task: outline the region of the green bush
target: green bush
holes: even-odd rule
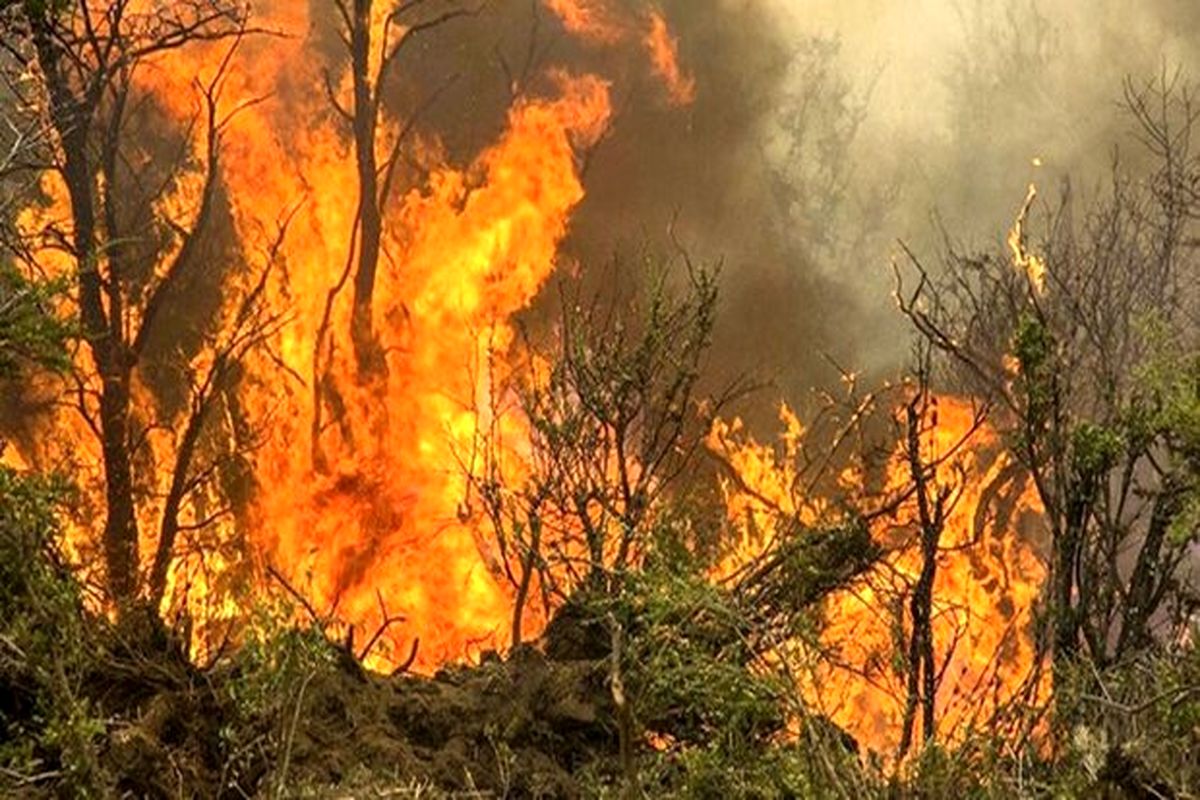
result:
[[[61,787],[78,797],[90,795],[99,781],[96,742],[105,729],[83,692],[83,663],[91,651],[78,584],[57,557],[54,544],[59,534],[56,512],[68,489],[58,480],[26,475],[0,466],[0,697],[0,741],[0,766],[4,766],[6,779],[23,785],[36,775],[53,775]]]
[[[829,778],[813,758],[807,742],[791,742],[786,732],[792,690],[785,676],[765,667],[752,642],[749,618],[729,592],[713,584],[684,552],[676,549],[650,557],[644,570],[627,575],[616,595],[580,600],[592,620],[617,630],[622,641],[620,671],[634,721],[637,793],[646,797],[797,797],[822,795],[820,780]],[[628,776],[593,774],[583,780],[598,797],[619,796],[628,791]],[[841,738],[819,745],[829,749],[829,759],[859,769]]]

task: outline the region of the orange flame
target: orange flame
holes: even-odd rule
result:
[[[334,294],[325,340],[320,335],[331,291],[338,285],[353,248],[357,183],[353,152],[321,92],[320,66],[303,37],[252,37],[244,42],[220,88],[222,114],[236,109],[221,137],[220,173],[245,263],[225,286],[231,298],[258,273],[280,220],[299,203],[266,293],[270,307],[288,316],[270,355],[250,361],[238,391],[239,412],[265,434],[250,456],[255,489],[247,512],[204,524],[216,500],[198,491],[182,514],[184,525],[198,524],[181,542],[170,574],[166,604],[215,624],[240,618],[233,568],[247,538],[266,566],[305,596],[313,611],[354,625],[363,640],[386,622],[391,627],[369,661],[381,667],[405,661],[410,642],[421,640],[415,667],[427,670],[503,639],[512,610],[511,592],[465,503],[463,468],[491,403],[485,369],[502,369],[514,338],[509,318],[528,306],[552,271],[571,213],[584,196],[576,152],[595,143],[611,118],[608,83],[596,76],[551,72],[551,96],[522,98],[512,106],[500,137],[464,168],[445,163],[436,138],[414,138],[413,158],[424,166],[425,177],[389,200],[374,317],[377,336],[386,357],[386,378],[365,386],[347,356],[351,293]],[[102,520],[103,470],[99,444],[80,415],[67,412],[54,421],[55,433],[32,463],[57,465],[69,458],[86,502],[67,536],[68,549],[81,565],[96,565],[97,521]],[[198,85],[212,79],[227,44],[203,43],[157,57],[137,74],[138,86],[181,123],[193,119],[199,107]],[[161,510],[153,498],[165,494],[179,421],[163,420],[152,393],[135,379],[135,417],[161,422],[147,437],[151,497],[138,505],[143,554],[152,554]],[[185,170],[158,209],[183,225],[198,206],[203,175]],[[27,211],[20,224],[31,235],[70,215],[61,181],[48,174],[43,186],[51,204]],[[260,2],[255,12],[263,28],[302,33],[310,27],[305,3]],[[313,446],[314,352],[327,357],[326,404],[337,407]],[[73,269],[48,238],[43,265]],[[521,420],[506,417],[510,442],[519,440]],[[190,367],[202,374],[212,355],[201,351]],[[96,381],[87,357],[78,366],[86,381]],[[191,145],[199,155],[208,146],[201,135]],[[326,463],[314,466],[313,451],[320,450]],[[524,628],[536,633],[536,610]]]
[[[639,19],[615,13],[603,0],[545,0],[545,4],[560,20],[567,31],[586,41],[599,45],[614,46],[638,36],[639,27],[644,29],[640,36],[640,42],[649,60],[652,73],[660,80],[667,93],[668,102],[673,106],[688,106],[695,101],[696,86],[695,79],[684,70],[680,63],[677,40],[672,34],[666,18],[661,10],[654,7]]]
[[[671,104],[678,106],[688,106],[695,100],[696,86],[694,78],[686,74],[680,66],[677,41],[671,34],[665,18],[659,10],[652,10],[649,15],[649,28],[645,35],[644,44],[649,54],[654,72],[658,75],[665,85]]]
[[[604,0],[545,0],[546,5],[562,22],[565,29],[570,33],[583,39],[597,44],[612,45],[624,38],[625,34],[624,26],[607,7]]]
[[[510,113],[508,131],[466,171],[443,166],[431,175],[428,192],[411,191],[397,213],[392,231],[397,260],[379,287],[380,340],[389,355],[386,388],[357,386],[349,360],[334,361],[334,375],[343,397],[342,439],[329,442],[329,474],[314,474],[309,457],[311,413],[304,397],[259,458],[260,493],[254,514],[265,551],[288,576],[306,576],[304,588],[319,605],[367,627],[383,623],[377,592],[410,621],[393,629],[397,637],[422,638],[418,667],[431,668],[463,654],[471,643],[492,642],[512,613],[508,587],[487,569],[475,525],[463,515],[464,485],[459,465],[472,446],[482,410],[490,407],[478,378],[494,353],[503,358],[513,339],[508,317],[527,306],[550,273],[572,209],[583,197],[571,140],[586,144],[598,136],[609,115],[607,86],[597,78],[558,76],[562,94],[557,99],[521,101]],[[298,370],[308,369],[320,317],[313,312],[288,331],[283,350]],[[324,291],[336,280],[337,262],[311,265]],[[267,389],[260,401],[266,406],[273,390]]]
[[[306,202],[287,233],[285,274],[271,286],[273,306],[292,309],[293,320],[281,334],[277,352],[286,369],[263,363],[242,393],[252,417],[273,420],[271,435],[255,456],[258,491],[247,523],[264,558],[321,612],[353,624],[366,635],[397,616],[370,662],[383,667],[405,660],[409,643],[420,639],[415,668],[428,670],[502,639],[512,610],[509,586],[491,568],[491,551],[464,507],[463,465],[489,404],[482,373],[495,358],[501,366],[514,336],[507,320],[529,304],[551,272],[572,211],[583,196],[574,152],[598,139],[610,116],[608,85],[598,77],[553,73],[557,97],[520,99],[509,113],[505,134],[464,170],[441,163],[436,141],[424,142],[418,157],[433,163],[425,183],[397,200],[385,224],[385,261],[376,286],[375,330],[388,364],[383,384],[362,385],[346,352],[350,313],[348,291],[336,297],[329,320],[328,380],[338,410],[316,436],[326,467],[313,469],[313,391],[287,375],[311,376],[327,301],[353,245],[355,172],[348,146],[333,125],[313,125],[284,140],[277,116],[285,111],[268,103],[247,110],[223,158],[242,241],[261,242],[268,223],[301,197]],[[288,80],[320,85],[314,69],[287,42],[259,44],[253,75],[238,73],[227,90],[234,105]],[[304,108],[306,119],[329,118],[320,107]],[[290,8],[285,24],[303,25]]]
[[[1040,296],[1044,294],[1048,269],[1044,258],[1028,251],[1026,244],[1025,227],[1029,212],[1037,196],[1037,186],[1031,183],[1028,188],[1026,199],[1007,237],[1007,243],[1012,254],[1014,266],[1025,275],[1035,294]]]
[[[937,483],[956,487],[940,543],[932,619],[936,657],[943,674],[936,701],[939,740],[960,741],[972,727],[984,725],[1005,702],[1027,696],[1040,701],[1048,695],[1048,678],[1038,673],[1039,662],[1031,636],[1032,614],[1047,571],[1035,548],[1042,510],[1035,491],[1001,447],[996,431],[986,424],[976,427],[975,413],[968,402],[941,396],[937,405],[938,422],[925,434],[921,451],[926,464],[938,460]],[[907,603],[923,562],[912,533],[918,524],[913,500],[902,502],[894,515],[876,522],[871,534],[880,544],[893,549],[881,565],[826,600],[824,626],[814,649],[797,642],[789,647],[807,704],[825,715],[873,751],[891,756],[898,748],[906,699],[903,666],[892,655],[906,652],[896,633],[908,630]],[[779,512],[809,525],[838,521],[820,501],[795,497],[795,458],[804,431],[786,408],[782,451],[753,442],[736,424],[717,422],[708,444],[737,472],[741,483],[725,483],[728,520],[740,537],[729,557],[718,568],[718,574],[729,574],[769,546]],[[888,462],[882,496],[896,497],[910,480],[906,456],[899,448]],[[842,482],[862,495],[862,476],[852,469],[840,476]]]

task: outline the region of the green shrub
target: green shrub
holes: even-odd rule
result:
[[[81,667],[91,650],[78,583],[58,560],[54,545],[59,533],[56,511],[68,491],[61,481],[21,473],[0,466],[0,693],[5,699],[0,705],[0,759],[7,779],[21,785],[34,775],[53,775],[63,789],[76,796],[94,795],[100,782],[96,743],[105,727],[82,692],[85,672]]]

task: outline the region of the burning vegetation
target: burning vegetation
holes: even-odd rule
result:
[[[707,101],[702,50],[689,46],[682,4],[555,0],[527,3],[233,0],[18,2],[0,4],[0,489],[0,786],[34,796],[227,796],[466,791],[488,796],[937,796],[948,793],[1186,797],[1200,790],[1200,664],[1194,650],[1200,461],[1195,228],[1200,212],[1191,91],[1177,77],[1125,84],[1124,101],[1146,151],[1092,199],[1039,203],[1032,185],[1003,245],[966,254],[950,243],[936,268],[904,245],[894,260],[895,302],[914,342],[912,359],[866,376],[838,367],[838,380],[780,407],[776,439],[753,421],[776,398],[712,357],[729,337],[718,301],[729,275],[696,253],[684,215],[632,256],[604,260],[576,231],[607,163],[640,163],[622,128],[645,123],[726,137]],[[836,212],[845,191],[844,149],[861,113],[836,86],[802,95],[797,106],[831,115],[828,131],[787,151],[817,164],[770,184],[787,212]],[[839,237],[824,232],[811,248],[833,254]]]

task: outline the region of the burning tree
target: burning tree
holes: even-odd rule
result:
[[[453,76],[417,105],[409,117],[393,125],[384,123],[384,90],[404,51],[417,39],[455,19],[476,14],[480,10],[453,3],[420,17],[424,3],[385,4],[366,0],[335,0],[334,4],[341,26],[339,36],[350,58],[350,102],[344,102],[327,71],[323,79],[330,104],[352,133],[358,189],[353,231],[342,278],[329,292],[325,315],[317,343],[314,367],[315,403],[313,432],[315,461],[319,466],[323,460],[319,446],[324,405],[337,406],[337,399],[329,400],[323,394],[337,391],[329,374],[333,344],[326,341],[333,304],[353,270],[353,306],[350,335],[360,380],[387,367],[373,327],[373,300],[384,243],[384,216],[395,189],[404,149],[423,113],[454,80]]]
[[[1044,698],[1032,636],[1032,601],[1041,587],[1042,571],[1029,531],[1036,528],[1038,505],[988,420],[986,405],[932,391],[928,362],[922,357],[912,378],[864,392],[857,376],[844,372],[845,396],[820,391],[815,414],[807,426],[785,405],[780,412],[785,428],[779,446],[757,443],[738,422],[716,421],[707,444],[725,468],[723,488],[731,536],[717,577],[737,581],[790,550],[830,551],[836,558],[809,560],[809,569],[792,579],[793,586],[824,582],[823,590],[809,595],[808,612],[819,611],[819,630],[782,626],[775,630],[770,653],[795,679],[798,703],[804,714],[831,719],[867,748],[899,763],[911,752],[918,733],[925,743],[960,743],[980,728],[1012,722],[1015,742],[1037,716],[1010,719],[1006,711]]]
[[[50,274],[72,286],[69,314],[79,314],[81,349],[74,360],[73,405],[99,446],[105,499],[102,536],[104,573],[108,596],[122,611],[141,601],[156,609],[166,594],[179,535],[205,530],[231,513],[219,483],[237,450],[226,394],[238,377],[240,360],[267,337],[279,319],[261,306],[266,269],[230,280],[226,297],[212,299],[199,319],[180,300],[219,274],[220,252],[213,242],[221,219],[221,144],[239,108],[221,109],[220,93],[239,40],[249,32],[245,7],[221,0],[200,0],[150,8],[131,0],[100,3],[12,2],[0,11],[0,35],[4,48],[4,77],[24,119],[39,131],[39,143],[18,164],[23,173],[39,175],[44,198],[8,231],[3,244],[25,274]],[[172,121],[160,111],[144,77],[165,56],[198,47],[220,48],[210,77],[194,81],[198,104],[186,128],[164,136]]]
[[[1166,74],[1146,85],[1127,84],[1125,98],[1152,168],[1138,176],[1115,159],[1109,191],[1080,213],[1069,191],[1049,214],[1038,254],[1028,241],[1036,193],[1032,188],[1008,241],[1009,257],[950,255],[942,272],[935,275],[912,256],[917,285],[899,287],[900,306],[922,337],[947,356],[962,384],[995,403],[995,420],[1035,485],[1050,531],[1050,576],[1045,597],[1051,621],[1049,644],[1057,668],[1085,658],[1102,667],[1170,639],[1196,608],[1197,597],[1186,576],[1189,555],[1197,538],[1196,420],[1200,409],[1196,388],[1195,223],[1200,217],[1200,166],[1192,146],[1197,111],[1191,91]]]

